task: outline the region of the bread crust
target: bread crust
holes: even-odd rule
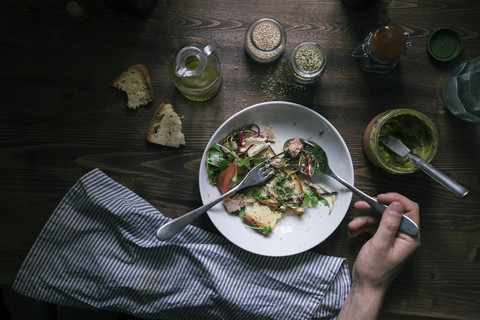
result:
[[[272,230],[278,225],[278,221],[281,217],[281,213],[276,212],[267,206],[258,203],[254,203],[252,208],[246,209],[244,214],[241,218],[250,225],[254,227],[261,228],[266,228],[261,232],[265,234],[269,234],[268,229]]]
[[[251,225],[255,227],[261,227],[263,226],[262,223],[257,220],[249,215],[247,215],[247,214],[243,216],[243,220],[244,220],[250,224]]]
[[[154,100],[154,93],[150,76],[147,68],[142,64],[136,64],[131,66],[119,76],[112,81],[112,86],[123,91],[127,92],[128,98],[128,102],[127,104],[129,108],[135,109],[141,105],[146,105]],[[131,99],[130,95],[134,96],[135,92],[134,89],[126,87],[123,83],[129,80],[132,76],[132,72],[134,72],[140,77],[141,81],[141,88],[138,89],[137,92],[142,92],[144,96],[145,100],[136,105]]]
[[[150,102],[153,101],[154,95],[154,93],[152,85],[151,78],[149,74],[148,69],[142,64],[138,64],[131,66],[131,68],[136,69],[143,75],[143,76],[150,101]]]
[[[162,103],[157,109],[150,123],[147,135],[147,141],[155,144],[154,139],[155,129],[158,124],[160,121],[160,119],[166,111],[168,107],[168,105],[164,103]]]
[[[171,104],[162,103],[157,109],[150,123],[147,134],[147,142],[178,148],[181,145],[185,145],[185,138],[181,126],[181,120],[174,110]],[[167,119],[162,123],[163,117],[167,117]],[[166,129],[169,135],[164,131]]]

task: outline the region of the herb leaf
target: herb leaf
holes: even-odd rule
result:
[[[273,229],[271,229],[273,228],[269,226],[265,226],[255,227],[246,225],[249,227],[249,228],[261,231],[262,234],[267,235],[271,234]]]
[[[228,166],[231,161],[229,159],[230,154],[226,157],[223,151],[219,145],[215,143],[210,148],[207,153],[206,162],[206,166],[207,172],[209,179],[210,184],[217,186],[217,181],[218,175],[222,170]]]

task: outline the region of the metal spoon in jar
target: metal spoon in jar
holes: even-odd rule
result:
[[[388,207],[358,189],[334,173],[329,166],[327,156],[325,152],[317,143],[308,140],[300,139],[304,149],[309,151],[309,154],[313,155],[315,161],[302,161],[302,159],[297,156],[292,156],[290,149],[289,151],[290,144],[296,139],[288,139],[283,146],[286,156],[297,161],[288,161],[301,173],[310,176],[320,174],[324,174],[333,178],[363,199],[373,208],[382,214],[385,210]],[[399,230],[409,235],[414,236],[418,233],[418,226],[411,219],[404,215]]]

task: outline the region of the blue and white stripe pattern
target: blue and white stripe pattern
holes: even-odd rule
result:
[[[156,228],[169,220],[147,202],[96,169],[83,176],[63,198],[38,237],[16,277],[13,288],[21,294],[47,302],[74,307],[95,308],[121,312],[147,319],[307,319],[315,318],[335,319],[350,288],[349,270],[345,259],[320,255],[311,252],[285,257],[264,257],[247,252],[235,246],[221,236],[190,226],[168,241],[160,243],[155,237]]]

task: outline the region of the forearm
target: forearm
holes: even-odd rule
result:
[[[382,305],[385,292],[380,290],[376,290],[364,288],[360,288],[354,284],[343,305],[339,315],[338,320],[372,320],[377,319]]]

